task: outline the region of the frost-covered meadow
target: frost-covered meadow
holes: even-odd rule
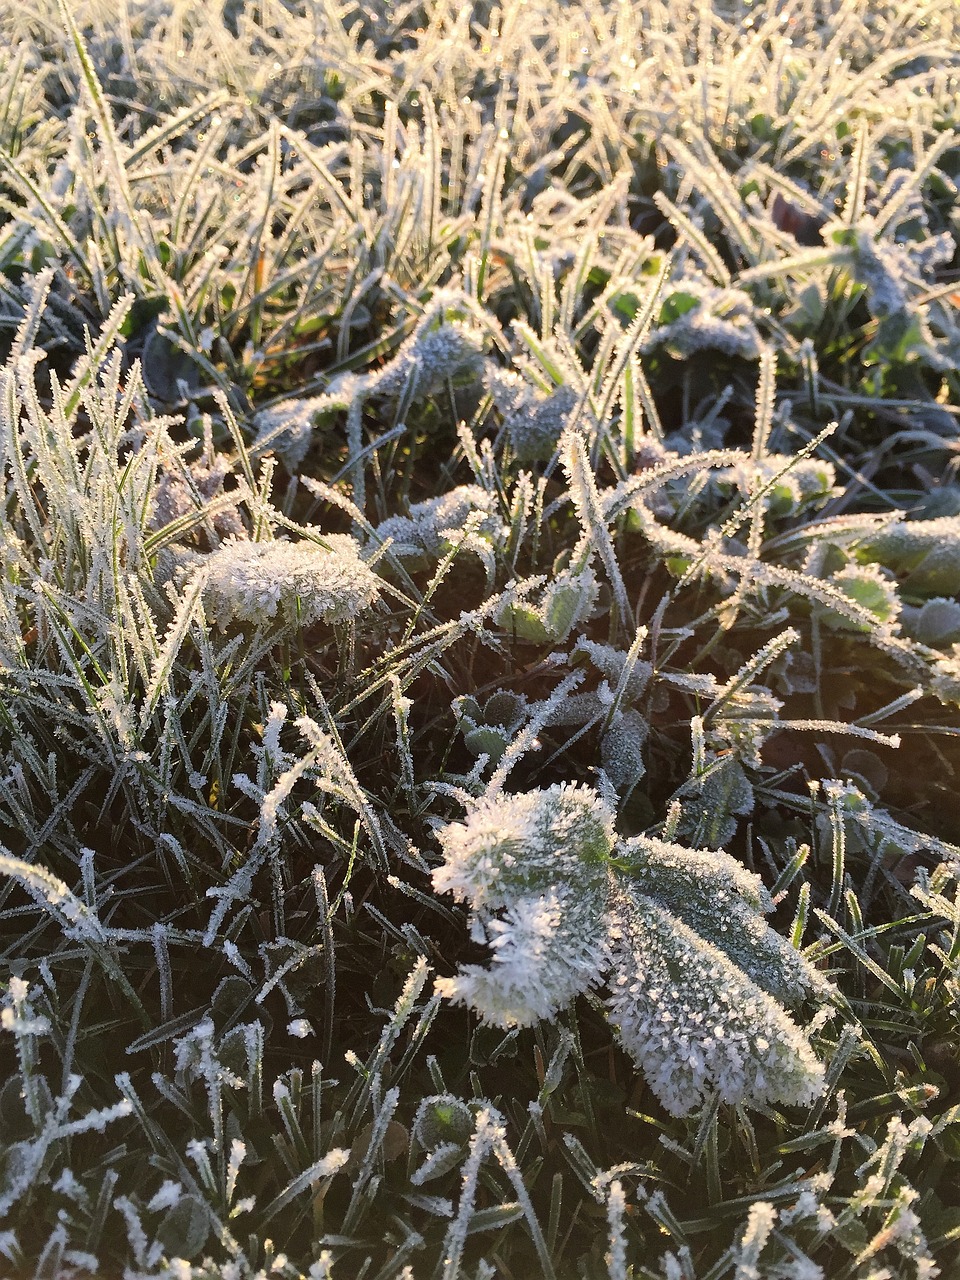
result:
[[[179,1280],[949,1280],[960,1269],[960,201],[960,10],[954,0],[473,0],[218,0],[0,0],[0,1275],[13,1280],[168,1276]]]

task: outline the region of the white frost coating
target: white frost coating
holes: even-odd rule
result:
[[[396,515],[384,520],[375,531],[380,542],[392,539],[391,553],[402,558],[437,559],[447,551],[453,534],[462,530],[472,520],[473,532],[491,545],[500,545],[506,536],[506,530],[498,514],[496,497],[477,485],[462,485],[438,496],[412,505],[408,516]]]
[[[439,892],[452,892],[457,901],[468,901],[475,910],[494,909],[507,905],[520,892],[552,886],[559,878],[579,882],[581,886],[597,886],[603,882],[603,863],[613,849],[615,837],[612,813],[589,787],[557,783],[549,789],[479,801],[464,823],[451,823],[438,833],[446,861],[432,873],[434,888]]]
[[[715,1089],[725,1102],[810,1104],[822,1091],[824,1074],[805,1035],[780,1004],[827,992],[826,980],[762,920],[773,904],[759,879],[724,852],[691,850],[647,836],[615,844],[612,810],[587,786],[559,785],[518,795],[481,799],[463,822],[450,824],[438,833],[445,860],[433,873],[433,887],[471,906],[473,939],[489,947],[489,963],[463,966],[455,976],[436,981],[439,994],[472,1007],[487,1023],[502,1027],[528,1026],[555,1013],[607,976],[611,1020],[625,1049],[641,1065],[656,1096],[670,1113],[682,1116],[700,1104]]]
[[[308,627],[320,621],[330,623],[347,622],[372,604],[378,594],[379,580],[361,558],[357,542],[348,535],[324,535],[324,547],[307,540],[292,542],[280,540],[258,543],[233,538],[204,560],[204,603],[222,628],[236,621],[265,625],[278,617],[289,626]]]
[[[711,1089],[717,1089],[723,1102],[756,1104],[777,1101],[808,1105],[823,1091],[823,1071],[803,1033],[782,1008],[721,951],[651,900],[638,895],[619,899],[613,910],[614,968],[609,1005],[622,1045],[643,1068],[652,1089],[669,1113],[682,1116],[700,1104]]]
[[[579,896],[572,889],[552,889],[544,894],[519,897],[496,916],[479,923],[480,935],[492,952],[490,968],[468,964],[453,978],[437,979],[436,990],[447,998],[469,1005],[488,1023],[506,1028],[552,1017],[598,979],[607,959],[605,941],[591,929],[594,914],[603,904],[599,894]]]
[[[181,1183],[165,1179],[160,1188],[146,1205],[149,1212],[158,1212],[170,1208],[179,1202],[183,1195],[184,1191]]]
[[[665,300],[662,315],[664,319],[643,343],[640,350],[649,351],[661,346],[677,357],[685,358],[697,351],[711,349],[749,359],[758,358],[762,344],[755,322],[755,308],[751,298],[744,290],[711,286],[696,277],[686,276],[675,281],[664,289]]]
[[[11,856],[0,845],[0,873],[16,879],[38,904],[51,912],[61,924],[67,937],[73,939],[82,939],[97,943],[103,942],[106,936],[100,921],[64,882],[43,867],[30,864]],[[11,983],[11,993],[15,989]]]

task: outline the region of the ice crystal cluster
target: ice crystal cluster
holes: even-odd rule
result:
[[[612,812],[589,787],[557,784],[546,789],[480,800],[462,823],[450,824],[439,832],[444,861],[432,874],[434,888],[470,905],[473,939],[489,947],[490,963],[464,965],[455,976],[436,981],[440,994],[474,1008],[486,1022],[509,1029],[554,1016],[574,998],[607,980],[609,1015],[622,1042],[667,1110],[678,1116],[690,1111],[715,1089],[724,1102],[810,1104],[823,1089],[823,1069],[803,1032],[782,1007],[827,990],[825,980],[761,918],[774,907],[759,879],[722,851],[695,851],[650,836],[617,842]]]
[[[341,623],[349,621],[372,604],[378,594],[378,578],[362,559],[358,543],[348,535],[325,535],[321,542],[303,538],[295,542],[279,539],[256,543],[244,538],[228,539],[217,551],[204,558],[198,571],[203,577],[203,598],[211,616],[224,628],[237,621],[268,626],[274,619],[288,626],[310,627],[318,622]]]

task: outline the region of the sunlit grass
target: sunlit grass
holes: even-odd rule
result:
[[[960,659],[960,485],[957,481],[960,23],[952,0],[769,3],[331,3],[0,2],[0,628],[1,1270],[12,1277],[136,1276],[458,1280],[882,1280],[949,1276],[960,1253],[957,1177],[960,822],[955,817]]]

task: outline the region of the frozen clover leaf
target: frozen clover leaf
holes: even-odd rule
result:
[[[309,450],[318,418],[325,408],[324,396],[300,399],[288,399],[258,413],[254,420],[258,433],[254,449],[259,453],[269,449],[279,455],[288,471],[292,474],[299,468]],[[330,407],[341,407],[340,397],[329,397]]]
[[[599,587],[594,572],[589,567],[578,572],[570,569],[561,570],[543,588],[538,602],[534,603],[518,599],[507,591],[495,616],[498,624],[508,630],[518,641],[537,644],[560,643],[594,611],[599,595]]]
[[[196,516],[198,523],[203,515],[208,515],[215,531],[219,536],[245,536],[244,526],[234,503],[227,498],[224,483],[230,473],[230,462],[225,456],[209,450],[200,458],[187,463],[182,458],[162,460],[152,495],[147,527],[151,530],[161,530],[191,515]],[[189,523],[185,523],[185,531],[189,531]]]
[[[702,773],[692,776],[683,786],[680,793],[684,800],[680,829],[683,834],[713,848],[718,848],[732,838],[738,827],[737,817],[748,817],[754,811],[755,799],[752,785],[736,754],[714,755]],[[749,749],[749,741],[743,743]]]
[[[462,1100],[450,1094],[429,1095],[419,1102],[412,1128],[415,1138],[426,1151],[431,1152],[451,1143],[459,1147],[466,1143],[473,1134],[475,1127],[474,1115]]]
[[[923,521],[898,521],[860,541],[856,549],[856,559],[865,562],[875,562],[893,570],[898,576],[905,591],[914,596],[951,596],[960,594],[960,517],[945,516]]]
[[[484,338],[483,333],[475,327],[456,320],[437,323],[432,317],[435,308],[431,308],[409,339],[400,347],[397,353],[378,375],[374,389],[377,394],[387,396],[402,394],[412,403],[439,390],[449,378],[474,376],[481,370]]]
[[[467,748],[476,758],[485,753],[490,763],[496,766],[527,720],[528,716],[527,698],[523,695],[502,690],[489,698],[482,708],[474,698],[467,696],[456,699],[452,705]]]
[[[292,627],[308,627],[318,622],[337,623],[347,622],[372,604],[378,594],[379,580],[362,559],[357,542],[348,535],[325,535],[322,544],[304,538],[297,542],[279,540],[256,543],[232,538],[201,562],[205,578],[203,590],[204,603],[221,628],[235,621],[264,625],[278,618]]]
[[[604,770],[617,792],[624,797],[628,796],[645,772],[643,750],[649,730],[648,722],[636,710],[629,708],[624,711],[617,711],[602,739],[601,748],[601,757]]]
[[[656,327],[642,345],[641,350],[647,352],[661,346],[678,359],[684,359],[701,350],[719,350],[729,355],[752,359],[758,358],[762,345],[759,332],[754,321],[755,310],[750,296],[742,290],[711,286],[694,277],[685,277],[673,283],[674,287],[664,298]]]
[[[460,533],[469,525],[474,537],[492,546],[500,545],[507,533],[496,509],[496,497],[477,485],[465,485],[411,506],[408,516],[396,515],[384,520],[375,530],[379,543],[392,539],[391,553],[395,556],[414,563],[410,567],[419,567],[439,558],[449,550],[453,533]]]
[[[437,980],[439,994],[472,1007],[487,1022],[501,1027],[526,1026],[557,1013],[576,996],[608,979],[610,1018],[623,1045],[646,1074],[653,1091],[668,1111],[682,1116],[716,1090],[725,1102],[810,1104],[822,1091],[824,1073],[808,1041],[781,1004],[829,992],[827,981],[762,920],[773,904],[761,881],[725,852],[695,851],[648,836],[615,843],[612,812],[589,787],[561,785],[513,796],[495,795],[480,801],[463,823],[451,823],[438,833],[445,860],[433,873],[434,888],[469,904],[472,911],[472,937],[489,948],[489,963],[463,966],[454,977]]]
[[[849,227],[839,222],[830,222],[824,229],[824,239],[849,249],[851,270],[854,280],[866,288],[868,305],[872,314],[878,318],[892,317],[907,311],[911,300],[923,287],[925,280],[936,267],[951,260],[956,247],[949,232],[915,241],[896,241],[878,235],[876,220],[866,215],[855,227]]]

